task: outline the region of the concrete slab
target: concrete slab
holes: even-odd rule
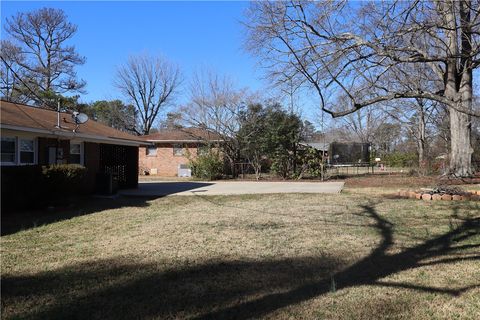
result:
[[[345,182],[281,182],[229,181],[207,182],[180,182],[176,181],[168,182],[140,182],[137,189],[120,190],[120,194],[126,196],[161,197],[159,196],[176,195],[227,195],[254,194],[289,193],[339,193],[343,188]]]

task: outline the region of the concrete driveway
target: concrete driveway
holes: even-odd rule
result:
[[[140,182],[137,189],[120,190],[119,194],[126,196],[140,196],[151,197],[173,195],[229,195],[252,194],[294,193],[340,193],[344,186],[344,182],[269,182],[237,181],[199,182],[192,182],[188,181],[184,182],[173,182],[164,181],[160,182]]]

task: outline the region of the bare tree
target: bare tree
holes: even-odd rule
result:
[[[181,110],[185,115],[186,121],[191,125],[203,128],[221,135],[224,141],[219,146],[229,162],[232,175],[236,176],[235,163],[239,159],[240,147],[236,135],[240,125],[239,117],[240,111],[244,109],[246,105],[246,91],[236,89],[231,79],[224,75],[220,75],[210,70],[202,70],[194,73],[190,86],[190,102]]]
[[[158,116],[160,111],[164,109],[173,102],[177,91],[181,83],[181,74],[178,66],[161,57],[155,57],[147,55],[140,55],[138,56],[132,56],[128,59],[127,63],[118,68],[115,81],[114,82],[124,95],[129,98],[138,111],[140,118],[140,124],[141,128],[137,130],[137,134],[148,135]]]
[[[16,73],[22,76],[21,80],[24,86],[23,94],[36,103],[43,103],[42,97],[63,94],[69,92],[81,92],[85,85],[85,81],[76,78],[75,66],[84,64],[85,59],[76,52],[75,47],[67,44],[77,31],[77,26],[67,21],[67,17],[61,9],[43,8],[38,10],[26,13],[21,13],[6,19],[5,30],[12,38],[20,49],[19,54],[14,55],[14,61],[2,59],[3,63],[15,73],[15,65],[21,67],[21,72]]]
[[[287,2],[254,2],[248,14],[248,34],[247,46],[253,53],[260,56],[272,77],[296,78],[317,91],[321,101],[321,109],[335,117],[347,115],[367,106],[394,99],[415,98],[434,100],[447,106],[449,111],[451,144],[450,173],[456,176],[472,176],[471,116],[480,114],[473,107],[473,69],[480,67],[480,4],[478,0],[404,1],[366,2],[353,4],[345,1],[309,2],[292,0]],[[417,76],[405,71],[409,65],[429,68],[434,78],[427,79],[442,89],[437,91],[425,91],[399,86],[395,78],[389,78],[389,72],[404,73],[404,79],[415,81]],[[335,110],[331,107],[334,101],[327,98],[329,94],[334,95],[338,92],[345,95],[350,99],[344,110]]]
[[[21,49],[8,40],[1,40],[0,45],[0,55],[2,62],[0,70],[1,92],[2,98],[8,101],[17,101],[19,93],[21,90],[21,83],[19,78],[22,73],[21,67],[17,63],[17,61],[22,61],[25,59],[21,53]]]
[[[425,99],[417,98],[415,99],[403,99],[387,104],[384,108],[388,115],[402,126],[415,140],[416,148],[418,156],[418,162],[419,168],[425,166],[426,157],[426,153],[432,139],[432,135],[439,131],[435,127],[435,119],[439,114],[439,105],[437,102]]]
[[[347,137],[351,140],[359,141],[365,143],[372,143],[374,140],[374,136],[380,124],[384,122],[386,115],[382,112],[383,111],[373,107],[369,106],[362,109],[355,113],[349,114],[339,119],[339,122],[346,128],[345,132],[350,133]]]

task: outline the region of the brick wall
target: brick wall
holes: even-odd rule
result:
[[[96,183],[96,176],[99,171],[100,165],[100,146],[98,143],[86,142],[84,144],[84,164],[87,169],[86,183],[86,188],[88,192],[94,192]]]
[[[185,156],[175,156],[173,153],[173,144],[162,143],[164,144],[156,144],[157,151],[155,156],[147,155],[146,154],[147,147],[139,147],[139,168],[140,174],[143,174],[145,170],[151,173],[153,169],[157,169],[157,175],[170,177],[177,176],[178,168],[178,164],[189,164],[189,159]],[[197,153],[197,144],[184,144],[184,155],[187,149],[192,158],[196,157]]]

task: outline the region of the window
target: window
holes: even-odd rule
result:
[[[157,154],[157,147],[155,146],[148,146],[146,149],[146,155],[149,156],[156,156]]]
[[[81,143],[70,142],[70,163],[79,164],[83,164],[82,157],[82,147]]]
[[[19,141],[20,147],[19,145],[20,151],[20,163],[23,164],[33,164],[35,161],[35,148],[34,146],[35,144],[33,139],[20,139]]]
[[[6,163],[15,164],[16,162],[16,139],[13,137],[2,137],[1,140],[1,161],[2,163]]]
[[[182,145],[180,144],[174,144],[173,147],[173,152],[174,156],[183,156],[184,154],[184,149]]]

